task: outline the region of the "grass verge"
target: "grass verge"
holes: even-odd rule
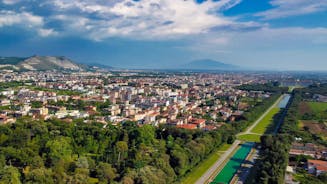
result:
[[[237,138],[237,139],[248,142],[260,142],[260,139],[261,135],[253,134],[242,134],[244,135],[239,135]]]
[[[280,108],[276,108],[278,107],[271,109],[267,115],[253,128],[251,132],[254,133],[260,134],[264,134],[269,126],[270,124],[274,123],[274,120],[273,119],[276,114],[280,111]]]
[[[181,180],[181,183],[184,184],[192,184],[196,182],[214,163],[218,160],[223,153],[222,152],[227,150],[231,145],[227,144],[223,144],[223,145],[219,147],[219,148],[208,156],[208,158],[203,161],[193,169],[192,170],[186,177]]]

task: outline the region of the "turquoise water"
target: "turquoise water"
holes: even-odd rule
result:
[[[286,108],[287,104],[290,99],[291,95],[286,95],[279,103],[278,107],[281,108]]]
[[[230,182],[234,175],[240,167],[243,162],[251,150],[254,144],[255,143],[248,142],[243,144],[242,144],[235,154],[233,156],[228,162],[225,166],[215,178],[211,184],[218,184],[222,183],[226,184]]]

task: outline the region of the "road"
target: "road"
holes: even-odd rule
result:
[[[195,184],[202,184],[207,183],[210,178],[214,175],[217,170],[228,158],[234,152],[237,147],[241,142],[240,140],[235,140],[231,147],[213,164],[201,177],[201,178],[198,179]],[[285,95],[281,95],[271,107],[267,110],[245,131],[238,134],[238,135],[247,134],[254,134],[250,132],[253,130],[252,129],[266,116],[269,112],[270,111],[277,106],[279,102],[283,99]]]
[[[236,135],[239,136],[237,135],[250,134],[254,134],[256,133],[252,133],[253,128],[259,123],[260,123],[260,122],[272,109],[276,107],[279,103],[285,96],[285,94],[283,95],[281,95],[272,106],[261,115],[252,125],[243,132],[242,132]]]
[[[195,184],[202,184],[207,183],[208,179],[215,174],[215,172],[224,161],[228,158],[241,142],[242,141],[236,140],[226,152],[214,163],[214,165],[209,168],[206,172],[206,173],[201,176],[201,178],[199,178]]]

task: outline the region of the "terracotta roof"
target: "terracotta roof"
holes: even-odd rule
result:
[[[205,123],[206,120],[204,119],[193,119],[191,123],[194,124],[200,124]]]
[[[308,160],[308,164],[313,165],[315,166],[317,170],[324,171],[326,171],[327,173],[327,161],[317,160]]]
[[[197,128],[195,124],[185,124],[181,125],[177,125],[176,127],[178,128],[189,129],[193,130],[191,129],[196,129]]]

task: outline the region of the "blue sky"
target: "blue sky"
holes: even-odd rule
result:
[[[0,56],[63,55],[84,63],[101,63],[118,67],[143,68],[170,68],[184,64],[192,60],[208,58],[249,68],[260,69],[295,70],[327,70],[327,0],[136,0],[9,0],[0,0]]]

